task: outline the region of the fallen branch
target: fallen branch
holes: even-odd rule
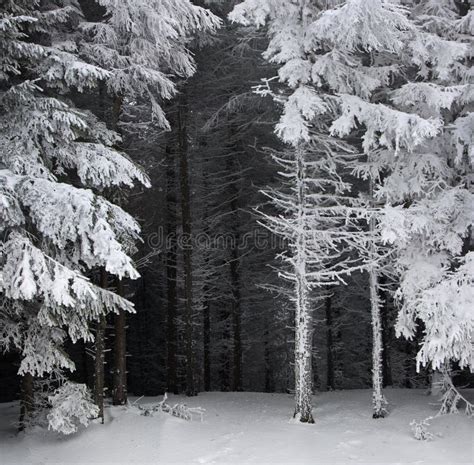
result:
[[[198,407],[189,407],[183,403],[177,403],[173,406],[172,406],[166,402],[168,397],[166,392],[163,397],[162,401],[155,405],[150,406],[146,406],[138,405],[138,409],[142,411],[142,415],[147,416],[152,416],[156,413],[166,413],[178,418],[180,418],[188,421],[192,421],[194,415],[199,415],[201,423],[203,420],[203,416],[205,409]]]

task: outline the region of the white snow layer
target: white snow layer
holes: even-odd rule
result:
[[[313,398],[315,425],[296,424],[290,421],[293,405],[293,396],[284,394],[244,393],[204,393],[189,399],[170,395],[169,402],[180,401],[194,407],[200,406],[206,409],[202,423],[198,418],[189,422],[161,413],[151,417],[140,415],[138,408],[110,407],[106,409],[106,425],[94,424],[74,435],[65,437],[52,432],[37,429],[26,434],[17,434],[13,425],[18,413],[18,405],[14,403],[0,404],[0,461],[1,465],[102,464],[295,464],[436,464],[471,464],[473,460],[473,437],[472,420],[461,414],[449,415],[433,420],[429,429],[435,436],[433,441],[418,441],[413,438],[409,424],[413,419],[420,420],[436,413],[434,398],[426,396],[423,390],[388,389],[386,393],[391,407],[391,414],[385,419],[372,420],[370,390],[359,390],[318,394]],[[162,400],[156,398],[139,399],[141,404],[148,404]]]

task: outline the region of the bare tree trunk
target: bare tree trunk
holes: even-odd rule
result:
[[[232,251],[232,258],[230,265],[232,288],[232,310],[233,332],[233,383],[232,387],[233,391],[242,391],[242,356],[241,333],[241,299],[240,286],[239,263],[239,258],[236,246]],[[238,242],[238,234],[237,237],[237,244]]]
[[[207,299],[204,303],[203,312],[203,339],[204,371],[204,389],[206,392],[211,390],[211,380],[210,357],[210,303]]]
[[[176,230],[177,215],[176,208],[176,186],[175,163],[174,155],[169,142],[166,148],[167,160],[167,192],[166,196],[167,208],[167,236],[165,239],[167,253],[166,257],[167,289],[167,388],[169,392],[178,393],[177,376],[177,361],[176,357],[177,343],[177,331],[176,327],[177,309],[177,253]]]
[[[384,418],[387,412],[385,408],[386,402],[382,390],[383,385],[382,364],[382,356],[383,348],[382,337],[381,306],[379,291],[379,277],[376,269],[377,265],[373,263],[369,271],[369,281],[371,309],[372,337],[372,377],[373,399],[373,419]],[[371,250],[371,260],[375,261],[377,256],[376,251],[375,237],[376,219],[372,215],[369,225],[372,239]],[[372,200],[373,198],[373,182],[370,183],[370,194]]]
[[[271,354],[270,349],[270,341],[268,328],[268,324],[265,320],[265,327],[263,335],[264,343],[264,368],[265,372],[264,376],[265,388],[265,392],[274,392],[273,378],[272,373],[270,355]]]
[[[393,382],[390,353],[391,343],[390,345],[391,337],[391,327],[389,315],[390,310],[388,296],[388,292],[383,287],[388,280],[382,276],[379,280],[379,282],[382,287],[380,290],[381,304],[381,313],[382,335],[382,343],[383,347],[382,354],[382,365],[383,383],[383,387],[392,386]]]
[[[183,245],[184,279],[185,305],[185,343],[186,365],[186,396],[192,396],[196,395],[194,379],[193,329],[193,285],[192,262],[192,223],[190,207],[190,191],[189,178],[188,151],[187,130],[186,123],[188,108],[186,95],[184,89],[178,101],[178,145],[180,165],[181,210],[182,215]]]
[[[231,367],[230,354],[231,339],[230,324],[230,320],[231,316],[228,308],[224,308],[220,313],[220,324],[223,328],[220,343],[221,347],[220,352],[220,368],[219,372],[220,384],[220,390],[225,392],[229,391],[231,386],[230,381],[231,374],[230,371]]]
[[[306,202],[304,152],[300,146],[296,152],[297,172],[297,185],[298,225],[298,233],[295,262],[295,299],[296,303],[295,320],[295,408],[294,417],[303,423],[314,423],[312,412],[312,315],[308,300],[309,290],[306,273],[307,269],[306,258],[307,253],[305,231],[305,208]]]
[[[372,375],[373,397],[373,418],[383,418],[386,413],[385,406],[386,402],[382,390],[383,377],[382,374],[382,353],[383,349],[382,340],[382,331],[380,309],[380,302],[378,292],[378,277],[376,271],[372,268],[369,273],[370,285],[371,307],[372,329],[372,335],[373,339],[372,346]]]
[[[114,342],[114,356],[113,399],[113,405],[125,405],[127,402],[127,378],[126,355],[126,315],[124,311],[119,311],[119,313],[115,315],[114,324],[115,333]],[[124,295],[122,280],[117,279],[117,292],[120,296]]]
[[[126,316],[124,310],[120,310],[114,317],[114,362],[112,399],[114,405],[124,405],[127,401],[127,380],[126,357]],[[111,123],[113,130],[120,134],[119,122],[122,111],[123,99],[122,95],[114,95],[112,101]],[[123,284],[121,280],[117,278],[116,282],[118,295],[123,296]]]
[[[94,400],[99,409],[99,416],[102,421],[102,425],[104,422],[104,379],[105,345],[105,335],[106,321],[105,316],[102,315],[98,323],[97,322],[95,341],[95,372],[94,395]]]
[[[95,344],[94,375],[94,401],[99,409],[99,416],[101,419],[103,425],[104,422],[104,375],[105,353],[105,339],[106,319],[104,315],[101,315],[96,327]],[[103,289],[107,288],[108,281],[105,269],[101,269],[100,274],[100,284]]]
[[[326,329],[326,341],[327,375],[327,390],[335,390],[335,378],[334,353],[334,347],[333,328],[332,305],[332,296],[327,296],[325,303]]]
[[[26,427],[34,409],[34,379],[31,373],[27,373],[21,377],[21,394],[20,409],[19,428],[18,426],[19,431],[23,431]]]
[[[296,403],[294,416],[301,422],[306,423],[314,423],[312,412],[312,320],[310,312],[307,306],[308,294],[308,290],[303,277],[297,272],[296,281],[297,303],[296,316],[295,355],[295,397]]]

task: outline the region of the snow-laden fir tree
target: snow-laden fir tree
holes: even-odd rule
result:
[[[101,189],[117,186],[132,186],[137,182],[148,185],[147,176],[124,155],[113,148],[118,140],[117,134],[109,130],[89,112],[77,110],[68,98],[69,91],[84,91],[109,77],[109,72],[99,67],[85,63],[78,58],[76,44],[70,39],[69,30],[80,12],[69,2],[16,1],[3,3],[0,12],[0,81],[0,200],[2,240],[0,251],[0,343],[3,350],[13,350],[20,353],[21,361],[19,372],[25,379],[45,376],[57,370],[74,370],[74,365],[61,347],[65,339],[90,341],[94,338],[89,327],[91,322],[110,312],[134,310],[131,303],[111,292],[98,287],[87,277],[88,271],[101,268],[118,277],[138,278],[138,274],[129,255],[139,234],[139,226],[131,216],[98,194]]]
[[[441,0],[406,2],[408,9],[394,2],[350,0],[341,7],[326,11],[313,25],[316,37],[325,39],[330,51],[324,55],[326,69],[339,70],[338,77],[324,81],[336,91],[344,94],[340,96],[341,116],[332,124],[332,134],[340,136],[348,135],[362,128],[364,152],[368,155],[368,164],[359,167],[359,173],[375,182],[375,199],[385,205],[381,220],[382,239],[394,246],[397,256],[395,263],[400,279],[397,295],[401,306],[397,327],[399,333],[412,338],[419,319],[424,324],[424,336],[418,356],[418,364],[430,364],[435,369],[452,360],[465,367],[472,363],[473,294],[471,252],[469,252],[470,231],[473,221],[472,166],[472,74],[468,61],[468,44],[472,42],[472,12],[462,18],[456,2]],[[352,89],[344,88],[350,78],[355,79]],[[361,72],[366,77],[360,81],[366,88],[356,85]],[[367,62],[357,62],[363,51]]]
[[[355,238],[354,231],[358,230],[357,218],[360,213],[356,200],[350,196],[351,185],[343,179],[341,173],[346,170],[353,157],[353,151],[349,145],[340,140],[329,137],[329,125],[334,109],[331,101],[325,101],[316,93],[310,81],[312,59],[306,47],[312,21],[321,10],[317,3],[304,1],[294,2],[277,1],[273,2],[249,0],[238,5],[231,14],[231,19],[246,25],[253,24],[259,26],[268,24],[270,43],[264,55],[268,60],[279,65],[279,79],[289,88],[289,96],[273,95],[283,106],[283,113],[276,127],[276,134],[292,148],[273,156],[274,162],[281,167],[282,187],[267,192],[268,197],[281,214],[277,216],[263,214],[267,227],[287,241],[287,253],[282,256],[288,267],[280,274],[293,284],[292,300],[295,305],[295,416],[300,422],[314,422],[311,411],[312,377],[312,341],[313,327],[312,314],[315,303],[313,289],[318,288],[318,299],[324,298],[325,288],[343,281],[343,277],[359,267],[346,251]],[[265,93],[272,92],[261,87],[260,92]]]
[[[406,158],[400,157],[379,194],[388,200],[384,220],[384,238],[395,246],[398,253],[397,266],[400,276],[400,285],[396,294],[401,306],[397,324],[398,333],[409,338],[413,337],[419,321],[424,325],[423,338],[417,357],[417,365],[430,365],[434,369],[449,369],[450,361],[458,362],[460,367],[473,368],[474,294],[474,255],[472,249],[472,226],[474,222],[474,198],[473,183],[474,85],[472,67],[472,54],[474,26],[474,11],[467,11],[460,2],[444,0],[422,1],[412,9],[411,16],[418,26],[417,35],[410,46],[417,69],[416,75],[393,93],[392,102],[399,110],[437,121],[439,126],[436,137],[419,146]]]

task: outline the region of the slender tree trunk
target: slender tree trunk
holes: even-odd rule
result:
[[[118,314],[114,315],[114,359],[113,382],[113,405],[124,405],[127,401],[127,379],[126,356],[126,315],[123,310],[119,310]],[[113,130],[120,134],[119,123],[122,111],[123,99],[122,95],[114,95],[112,101],[111,123]],[[122,281],[118,279],[116,281],[118,295],[123,296],[124,294]]]
[[[382,336],[381,305],[379,291],[379,278],[375,262],[369,270],[369,281],[371,309],[372,337],[372,377],[373,399],[373,419],[386,417],[386,401],[383,395],[382,389],[383,385],[382,364],[382,355],[383,349]],[[369,225],[372,239],[371,250],[371,260],[375,261],[377,256],[376,251],[375,237],[376,219],[372,215]],[[371,180],[370,187],[370,194],[372,200],[373,198],[373,183]]]
[[[97,323],[95,341],[95,372],[94,395],[94,400],[99,409],[99,417],[100,417],[103,425],[104,421],[104,383],[105,349],[105,338],[106,318],[102,315]]]
[[[326,338],[327,372],[327,390],[335,390],[335,378],[334,353],[333,328],[332,305],[332,296],[327,296],[325,303],[326,329]]]
[[[114,346],[114,356],[113,399],[113,405],[125,405],[127,402],[127,378],[126,355],[126,316],[125,312],[121,311],[115,315],[114,324],[115,331]],[[117,279],[117,292],[120,296],[124,295],[122,280]]]
[[[34,379],[31,373],[27,373],[21,377],[21,394],[20,409],[19,428],[18,426],[19,431],[23,431],[27,426],[29,418],[30,419],[34,409]]]
[[[240,285],[239,262],[239,257],[236,247],[232,251],[232,258],[230,265],[232,288],[232,310],[233,332],[233,383],[232,387],[233,391],[242,391],[242,356],[241,333],[241,300]],[[238,242],[238,234],[237,237],[237,244]]]
[[[386,290],[382,289],[380,290],[381,304],[381,313],[382,335],[382,343],[383,347],[382,354],[382,365],[383,383],[383,387],[394,385],[393,384],[390,351],[391,344],[390,343],[391,339],[390,330],[391,332],[391,327],[389,319],[389,314],[390,310],[389,305],[388,294]],[[383,276],[379,280],[381,286],[385,285],[387,280]]]
[[[294,417],[304,423],[314,423],[312,412],[312,315],[308,300],[309,290],[306,273],[307,269],[306,258],[307,254],[306,245],[305,229],[306,225],[305,210],[306,198],[304,152],[300,146],[296,152],[297,174],[298,232],[295,263],[295,299],[296,303],[295,322],[295,408]]]
[[[204,366],[204,389],[206,392],[211,390],[211,380],[210,357],[210,303],[207,299],[204,303],[203,310],[203,344]]]
[[[101,315],[96,327],[95,344],[94,375],[95,373],[94,382],[94,400],[99,409],[99,417],[100,417],[103,425],[104,421],[104,386],[105,352],[105,339],[106,319],[104,315]],[[100,283],[102,288],[107,288],[108,281],[105,269],[101,269],[100,274]]]
[[[373,418],[383,418],[386,413],[385,406],[386,402],[382,390],[383,379],[382,372],[382,354],[383,350],[382,339],[382,330],[380,310],[380,302],[378,292],[378,279],[377,272],[372,268],[369,273],[370,285],[371,307],[372,329],[372,335],[373,339],[372,346],[372,374],[373,396]]]
[[[269,337],[268,324],[265,324],[265,327],[263,335],[264,343],[264,368],[265,372],[264,374],[265,392],[273,392],[274,390],[272,375],[270,356],[270,342]]]
[[[296,297],[297,301],[296,318],[295,353],[295,391],[296,403],[294,416],[301,422],[306,423],[314,423],[312,412],[312,319],[308,307],[308,291],[304,277],[298,273],[296,277]]]
[[[229,311],[228,307],[224,307],[220,314],[220,323],[223,327],[221,341],[219,341],[221,346],[220,359],[220,369],[219,373],[220,381],[220,387],[221,391],[225,392],[229,391],[231,387],[230,380],[231,375],[230,371],[231,367],[230,354],[231,339],[230,322],[231,315]]]
[[[177,361],[176,357],[177,343],[177,331],[176,327],[177,309],[177,253],[176,230],[177,215],[176,208],[176,186],[175,163],[174,155],[169,142],[166,148],[167,160],[167,193],[166,197],[167,207],[167,236],[165,239],[166,250],[167,296],[167,388],[169,392],[178,393],[177,376]]]
[[[180,167],[181,211],[182,215],[183,245],[184,279],[185,305],[185,343],[186,365],[186,396],[192,396],[196,395],[194,379],[193,329],[193,286],[192,263],[192,225],[190,199],[190,186],[189,177],[188,154],[187,128],[186,123],[188,108],[187,99],[184,89],[178,101],[178,144]]]

